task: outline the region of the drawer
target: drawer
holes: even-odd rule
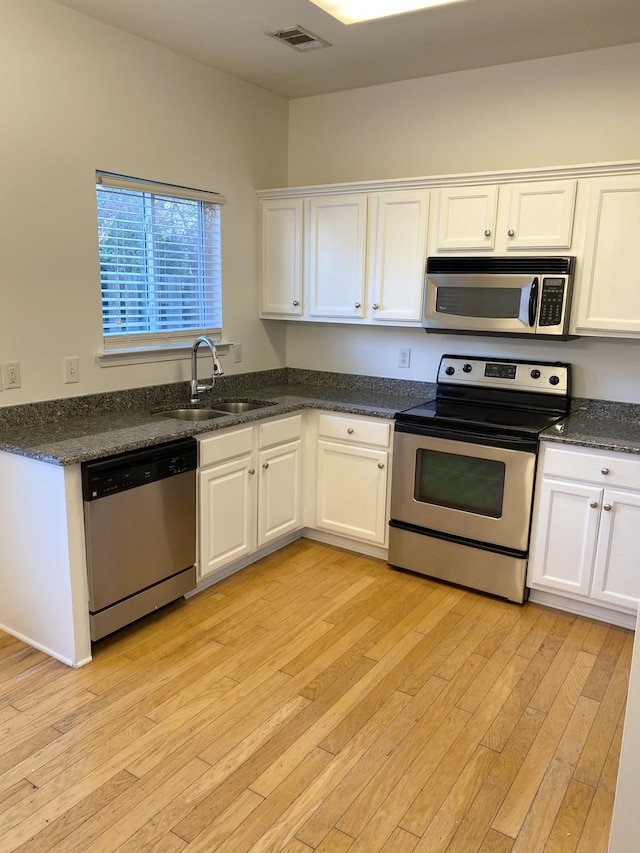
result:
[[[283,418],[265,422],[259,424],[259,448],[264,448],[300,439],[302,432],[302,416],[298,414],[291,417]]]
[[[353,417],[334,414],[320,414],[318,421],[318,432],[319,436],[336,440],[385,447],[389,446],[391,431],[391,423],[382,423],[363,417]]]
[[[252,452],[253,448],[253,426],[235,430],[225,430],[203,438],[198,437],[199,451],[199,466],[203,467]]]
[[[610,452],[602,452],[573,446],[560,448],[556,446],[544,445],[544,471],[546,475],[586,481],[605,487],[609,485],[640,490],[640,457],[633,454]]]

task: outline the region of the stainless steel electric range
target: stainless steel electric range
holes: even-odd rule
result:
[[[539,434],[568,414],[570,403],[570,368],[569,364],[445,355],[439,364],[436,399],[398,413],[395,420],[389,551],[388,561],[391,565],[522,603],[527,598],[526,574]]]

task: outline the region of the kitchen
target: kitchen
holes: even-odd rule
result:
[[[94,175],[96,167],[220,190],[230,200],[225,209],[225,337],[242,345],[242,363],[223,356],[225,374],[287,367],[433,381],[443,346],[420,331],[261,322],[258,318],[256,189],[335,182],[632,160],[637,159],[639,46],[633,44],[288,101],[50,2],[15,2],[3,4],[2,52],[4,96],[2,253],[4,270],[1,361],[20,363],[21,388],[1,391],[2,406],[187,380],[189,360],[122,365],[95,361],[102,342],[97,278]],[[634,340],[582,338],[560,347],[540,342],[495,343],[490,352],[497,356],[564,358],[575,366],[574,395],[639,403]],[[79,355],[80,380],[77,386],[63,383],[63,358]],[[486,342],[471,339],[460,344],[469,355],[487,354]],[[411,347],[410,368],[396,367],[399,346]],[[539,120],[523,134],[533,111]],[[34,252],[34,233],[41,243]]]

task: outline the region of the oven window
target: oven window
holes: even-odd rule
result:
[[[436,306],[436,312],[468,317],[503,319],[519,318],[522,295],[522,288],[494,287],[451,287],[437,287]]]
[[[416,501],[432,504],[494,518],[501,518],[502,512],[506,465],[500,461],[478,458],[432,450],[418,449],[416,457],[416,470],[414,496]]]

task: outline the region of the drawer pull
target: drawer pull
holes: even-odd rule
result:
[[[612,506],[608,504],[604,504],[603,507],[604,511],[608,511],[607,512],[611,511],[612,507]]]
[[[515,232],[513,229],[509,229],[508,232],[507,231],[509,237],[511,238],[515,236]]]
[[[590,507],[594,509],[598,508],[598,502],[593,500],[591,501],[590,502]]]
[[[350,435],[352,435],[354,433],[354,429],[350,427],[347,429],[347,433]]]
[[[262,466],[265,470],[269,468],[269,464],[268,462],[264,462]]]
[[[380,462],[379,464],[378,462],[378,468],[380,469],[384,469],[385,466],[384,463]]]
[[[601,474],[606,475],[608,475],[610,472],[609,468],[605,467],[604,466],[601,470]]]
[[[487,229],[484,232],[484,236],[487,237],[491,236],[491,230]]]

